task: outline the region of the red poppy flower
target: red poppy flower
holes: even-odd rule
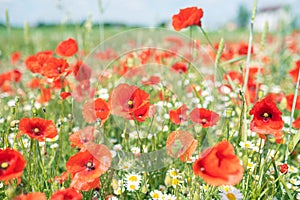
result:
[[[13,200],[47,200],[46,195],[44,193],[38,192],[31,192],[33,193],[23,194],[22,194],[14,198]]]
[[[289,72],[290,76],[291,76],[294,83],[297,83],[298,76],[300,65],[300,60],[299,60],[295,62],[295,66],[296,64],[295,68],[291,69]]]
[[[66,60],[61,58],[59,59],[52,57],[54,58],[49,58],[44,64],[42,69],[41,70],[42,75],[48,78],[55,78],[59,77],[63,75],[67,75],[70,71],[71,70],[67,71],[67,69],[69,66],[69,65]]]
[[[72,95],[71,94],[70,92],[62,92],[61,91],[60,96],[63,100]]]
[[[112,161],[112,157],[110,152],[108,148],[104,145],[100,144],[96,144],[89,142],[84,145],[86,150],[78,153],[69,159],[66,164],[67,171],[72,175],[72,179],[71,186],[78,190],[88,190],[99,186],[99,176],[109,169]]]
[[[55,192],[51,197],[50,200],[81,200],[83,197],[81,193],[72,188],[68,188],[66,189],[60,190]]]
[[[6,77],[8,81],[19,82],[22,76],[22,74],[19,70],[15,69],[6,73],[5,74]]]
[[[202,108],[195,108],[190,114],[190,119],[195,123],[201,124],[203,128],[205,128],[213,126],[218,122],[220,117],[219,114],[216,113],[212,111]]]
[[[282,164],[278,167],[280,167],[280,172],[284,174],[288,172],[288,168],[289,168],[287,164]]]
[[[199,157],[200,158],[194,162],[193,168],[194,174],[200,176],[207,184],[215,186],[228,185],[234,185],[238,183],[242,180],[244,169],[240,162],[239,158],[234,154],[234,148],[230,143],[226,141],[222,141],[214,146],[205,150]]]
[[[36,53],[38,54],[32,55],[26,58],[25,62],[27,69],[28,69],[33,73],[40,73],[42,69],[44,64],[47,60],[53,56],[53,52],[51,51],[44,51],[40,52]]]
[[[70,38],[68,39],[63,41],[58,44],[55,50],[56,54],[60,55],[58,56],[63,56],[68,57],[74,55],[78,50],[78,46],[76,40],[72,38]]]
[[[237,52],[239,55],[247,55],[248,53],[248,44],[244,42],[241,42],[238,47]],[[254,53],[253,46],[251,48],[251,54],[253,54]]]
[[[75,88],[72,93],[72,97],[77,101],[80,102],[85,99],[88,98],[92,99],[95,95],[96,91],[96,89],[91,87],[90,85],[90,81],[89,80],[85,80],[80,82],[75,86]]]
[[[269,98],[276,103],[278,103],[279,104],[282,100],[285,95],[282,93],[270,93],[265,97],[268,98]]]
[[[155,85],[159,83],[160,83],[160,77],[158,76],[152,76],[147,80],[142,80],[141,82],[144,86],[149,85]]]
[[[106,49],[106,50],[95,53],[95,58],[99,59],[100,60],[112,60],[117,58],[118,56],[118,54],[112,49]]]
[[[165,41],[171,44],[171,45],[177,47],[175,48],[180,48],[184,46],[184,42],[183,41],[180,37],[174,36],[167,36],[165,39]]]
[[[173,71],[180,73],[185,73],[183,74],[187,73],[188,68],[186,63],[180,62],[176,62],[178,63],[173,64],[171,68]]]
[[[276,142],[280,143],[282,139],[283,135],[282,129],[284,125],[284,123],[281,117],[281,112],[277,107],[275,103],[269,98],[263,98],[262,100],[256,103],[250,111],[250,115],[254,115],[253,119],[250,124],[250,129],[255,132],[259,134],[259,136],[263,138],[264,140],[266,134],[271,134],[275,136]]]
[[[236,83],[241,84],[243,83],[243,78],[242,74],[236,71],[230,71],[226,74],[230,77],[231,81],[232,81]],[[226,80],[228,80],[228,78],[225,73],[224,78]]]
[[[96,189],[101,187],[100,183],[100,179],[99,177],[92,180],[80,180],[82,179],[77,177],[79,176],[76,174],[75,174],[74,178],[71,183],[70,187],[71,187],[77,190],[85,191],[89,191],[93,189]]]
[[[85,121],[89,123],[94,122],[98,119],[100,119],[102,124],[107,120],[110,114],[110,108],[108,103],[104,100],[100,98],[96,98],[98,99],[87,101],[82,107],[82,113],[85,120]]]
[[[185,104],[181,106],[178,109],[174,110],[170,110],[169,114],[170,118],[170,119],[173,123],[178,125],[179,124],[182,122],[187,121],[188,119],[187,115],[186,113],[188,109],[186,105]]]
[[[300,129],[300,117],[297,118],[297,119],[293,121],[292,126],[293,128]]]
[[[61,175],[57,176],[54,177],[53,180],[49,180],[48,182],[53,182],[54,179],[54,182],[61,184],[69,179],[69,173],[65,171],[65,173],[64,171]]]
[[[16,178],[20,178],[21,177],[26,164],[26,162],[22,155],[17,151],[13,149],[8,148],[4,150],[0,150],[0,181],[8,181]]]
[[[87,80],[90,79],[92,73],[91,68],[86,64],[82,62],[84,61],[77,61],[73,68],[73,72],[76,80],[80,82],[81,81]]]
[[[111,96],[110,100],[111,110],[112,114],[114,114],[125,118],[131,120],[133,119],[142,122],[148,117],[150,102],[149,103],[150,98],[149,94],[135,86],[131,86],[127,84],[120,84],[111,92]]]
[[[193,135],[187,132],[179,130],[180,131],[175,131],[169,134],[169,135],[166,142],[166,147],[168,152],[171,156],[176,158],[180,157],[180,160],[183,162],[190,161],[190,159],[192,155],[195,151],[198,143],[198,141],[194,139]]]
[[[50,101],[52,95],[51,88],[46,88],[43,86],[40,87],[41,94],[39,100],[38,98],[38,102],[42,103],[42,104]]]
[[[141,64],[146,64],[150,59],[153,54],[154,54],[155,50],[150,48],[147,49],[142,51],[138,54],[138,56],[140,60]]]
[[[83,148],[85,143],[86,143],[90,142],[94,140],[94,134],[95,128],[91,126],[87,126],[89,127],[86,127],[81,130],[77,131],[71,135],[70,135],[69,139],[71,143],[71,146],[74,147]]]
[[[291,94],[286,96],[287,105],[286,109],[290,112],[292,111],[292,107],[294,98],[294,94]],[[297,97],[295,108],[295,110],[299,110],[300,108],[300,98],[298,95]]]
[[[201,26],[201,19],[203,16],[203,12],[202,8],[192,7],[187,7],[189,8],[181,9],[180,9],[179,13],[175,15],[173,15],[172,20],[172,24],[174,28],[176,31],[180,31],[181,29],[186,28],[193,25],[197,26]]]
[[[38,78],[33,78],[26,84],[29,88],[34,89],[41,87],[40,86],[40,79]]]
[[[47,120],[40,118],[22,118],[20,121],[19,125],[19,129],[20,131],[18,135],[26,134],[30,137],[39,141],[44,141],[44,138],[54,138],[57,134],[57,130],[52,120]]]
[[[221,57],[221,59],[225,60],[229,60],[233,58],[234,56],[234,50],[232,46],[227,44],[225,44],[224,47]],[[219,44],[216,44],[215,47],[216,50],[218,50],[219,46]],[[215,52],[214,50],[213,52]],[[214,57],[215,59],[215,56]]]
[[[18,51],[17,51],[11,54],[11,62],[13,65],[17,63],[20,59],[21,57],[21,53]]]

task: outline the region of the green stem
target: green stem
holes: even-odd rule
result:
[[[203,28],[200,26],[200,30],[201,30],[205,38],[208,42],[209,44],[212,48],[215,53],[217,53],[217,51],[214,46],[209,37]]]
[[[253,31],[254,21],[256,13],[257,5],[257,0],[254,0],[254,6],[253,6],[251,22],[250,27],[250,32],[248,45],[248,49],[246,63],[246,73],[244,79],[243,91],[246,92],[246,89],[248,84],[250,63],[251,57],[251,49],[253,41]]]

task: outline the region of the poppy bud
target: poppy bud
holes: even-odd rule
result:
[[[288,165],[287,164],[283,164],[279,166],[280,168],[280,172],[284,174],[286,174],[288,171]]]
[[[168,175],[166,175],[165,180],[166,181],[164,181],[166,186],[168,187],[171,186],[172,182],[172,178]]]

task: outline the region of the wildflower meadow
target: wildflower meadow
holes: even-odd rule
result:
[[[150,28],[121,28],[101,27],[96,30],[107,34],[101,39],[89,20],[69,31],[67,26],[53,27],[37,32],[26,23],[22,29],[12,29],[9,25],[9,12],[6,13],[6,26],[1,27],[0,84],[0,199],[11,200],[78,200],[82,199],[129,200],[133,199],[174,200],[217,200],[260,199],[271,200],[300,199],[300,174],[299,170],[300,156],[300,101],[298,97],[300,77],[300,30],[290,28],[289,24],[283,24],[278,32],[270,31],[266,22],[262,32],[254,31],[257,7],[255,0],[248,25],[244,31],[223,31],[222,35],[205,30],[203,22],[207,11],[197,6],[178,8],[178,12],[169,16],[171,23],[170,27]]]

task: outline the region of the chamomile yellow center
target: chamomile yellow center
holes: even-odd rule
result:
[[[234,194],[232,193],[227,193],[226,195],[229,200],[236,200],[236,198]]]

